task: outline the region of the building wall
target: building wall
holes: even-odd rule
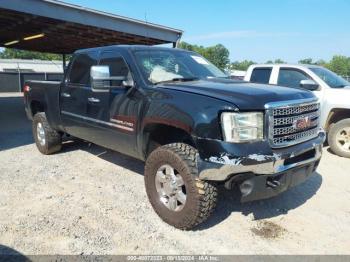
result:
[[[20,71],[25,72],[37,72],[44,73],[42,72],[51,73],[61,73],[63,72],[62,61],[48,61],[38,60],[6,59],[0,59],[0,72],[16,72]]]
[[[30,60],[4,59],[0,59],[0,92],[21,92],[23,88],[25,81],[30,80],[50,80],[54,81],[61,80],[63,76],[62,61],[52,61]]]

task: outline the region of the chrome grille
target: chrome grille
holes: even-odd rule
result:
[[[300,117],[304,117],[317,118],[319,116],[319,112],[317,111],[312,113],[306,114],[308,113],[297,116],[291,116],[293,117],[286,116],[282,118],[274,118],[274,127],[284,125],[293,124],[295,120],[302,118]]]
[[[284,108],[276,108],[273,112],[274,115],[279,116],[286,115],[290,115],[299,114],[316,110],[319,108],[319,104],[315,103],[317,104],[313,104],[301,106],[292,107]]]
[[[270,143],[272,147],[284,147],[296,144],[308,140],[317,136],[318,132],[320,112],[320,106],[318,102],[314,100],[297,100],[295,101],[288,101],[280,103],[271,103],[266,105],[267,118],[268,124],[268,134]]]

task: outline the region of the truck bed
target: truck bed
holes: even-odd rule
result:
[[[33,80],[25,82],[25,87],[28,86],[30,91],[24,93],[24,99],[26,112],[29,119],[32,119],[38,108],[38,107],[42,107],[45,113],[49,122],[52,127],[58,130],[62,130],[60,118],[59,102],[60,100],[59,93],[61,82],[57,81],[36,81]]]

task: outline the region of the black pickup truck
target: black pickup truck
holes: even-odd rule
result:
[[[217,199],[217,185],[222,184],[229,189],[237,185],[241,193],[243,202],[272,197],[306,180],[319,165],[325,135],[319,126],[319,103],[311,92],[284,87],[263,85],[231,80],[220,70],[196,53],[179,49],[143,46],[111,46],[77,51],[72,58],[62,82],[28,81],[24,88],[25,106],[28,117],[33,120],[33,135],[39,151],[44,154],[51,154],[60,150],[62,146],[62,137],[68,135],[82,139],[145,161],[145,185],[148,197],[154,209],[163,220],[179,229],[190,229],[207,219],[214,209]]]

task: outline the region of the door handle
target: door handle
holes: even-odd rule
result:
[[[98,103],[101,101],[99,99],[92,97],[88,98],[88,101],[94,103]]]
[[[62,97],[70,98],[72,96],[68,93],[63,92],[61,95],[62,95]]]

